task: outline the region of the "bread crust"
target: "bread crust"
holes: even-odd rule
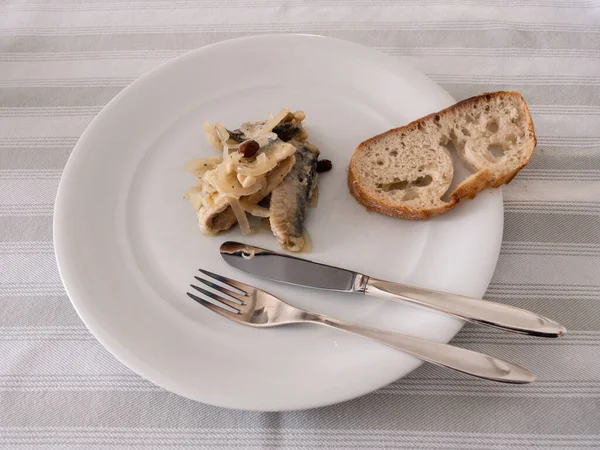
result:
[[[369,210],[393,217],[414,220],[425,220],[443,213],[454,207],[464,198],[474,199],[477,193],[491,187],[498,187],[504,184],[508,184],[529,161],[537,142],[533,123],[527,104],[519,92],[515,91],[498,91],[496,92],[486,93],[463,100],[449,107],[416,120],[406,125],[392,129],[368,139],[359,144],[355,150],[351,159],[348,172],[348,187],[355,199]],[[402,205],[396,205],[376,199],[360,186],[354,167],[355,158],[366,145],[375,143],[383,137],[390,134],[413,131],[420,123],[433,120],[436,115],[442,115],[448,112],[468,108],[474,104],[483,100],[490,100],[496,97],[507,96],[518,96],[526,112],[527,127],[533,139],[533,145],[525,162],[515,170],[496,177],[489,169],[483,169],[473,174],[456,187],[449,197],[448,201],[439,206],[428,208],[412,208]]]

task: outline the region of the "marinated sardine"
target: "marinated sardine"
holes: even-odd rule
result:
[[[292,169],[278,186],[272,191],[270,206],[271,211],[270,224],[272,231],[277,238],[281,246],[292,251],[300,251],[304,247],[305,241],[303,234],[305,218],[310,196],[316,181],[316,169],[319,152],[318,148],[308,143],[293,142],[296,146],[295,163]]]
[[[210,208],[201,208],[198,212],[198,221],[200,229],[206,234],[211,235],[215,235],[232,227],[237,221],[235,214],[227,202],[223,201],[222,203],[218,203]],[[296,156],[292,155],[285,159],[267,175],[267,182],[264,188],[248,197],[248,202],[252,204],[256,204],[271,194],[272,190],[284,180],[287,174],[291,171],[294,166]]]
[[[221,155],[195,159],[185,164],[185,170],[196,176],[196,184],[187,191],[184,197],[189,200],[195,210],[200,230],[207,235],[215,235],[238,224],[241,232],[246,235],[258,231],[257,221],[269,221],[270,227],[282,247],[294,251],[310,248],[310,242],[304,232],[304,223],[308,206],[316,206],[318,195],[317,172],[322,172],[325,161],[318,165],[319,149],[308,142],[308,134],[303,124],[306,115],[301,111],[293,112],[286,108],[274,115],[270,114],[266,120],[242,123],[238,128],[227,128],[221,123],[212,124],[205,122],[203,126],[208,143],[217,150],[222,151]]]

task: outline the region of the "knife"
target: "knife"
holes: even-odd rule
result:
[[[435,310],[476,324],[498,328],[507,331],[541,337],[559,337],[566,333],[566,328],[552,320],[529,311],[514,307],[480,299],[425,289],[382,280],[349,270],[319,263],[308,260],[237,242],[230,241],[222,244],[220,248],[220,254],[226,262],[235,268],[259,277],[295,285],[319,289],[369,295],[389,300],[407,302],[418,306]]]

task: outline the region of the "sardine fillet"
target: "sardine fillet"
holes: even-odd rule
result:
[[[272,191],[270,206],[271,213],[270,222],[271,229],[282,247],[292,251],[300,251],[304,246],[303,230],[310,194],[315,183],[316,175],[316,168],[319,150],[310,144],[296,143],[297,149],[295,153],[296,161],[292,169],[278,186]]]

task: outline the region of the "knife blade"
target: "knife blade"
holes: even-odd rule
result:
[[[357,292],[357,284],[361,282],[364,276],[356,272],[303,259],[257,247],[235,242],[229,241],[222,244],[220,248],[220,254],[227,263],[238,269],[256,276],[285,283],[327,290],[343,292]]]
[[[476,324],[498,328],[506,331],[542,337],[559,337],[566,333],[565,327],[550,319],[526,310],[502,304],[464,296],[425,289],[382,280],[349,270],[327,265],[237,242],[229,241],[221,245],[220,254],[227,263],[240,270],[259,277],[300,286],[343,292],[355,292],[395,301],[406,302],[425,308],[432,309]]]

